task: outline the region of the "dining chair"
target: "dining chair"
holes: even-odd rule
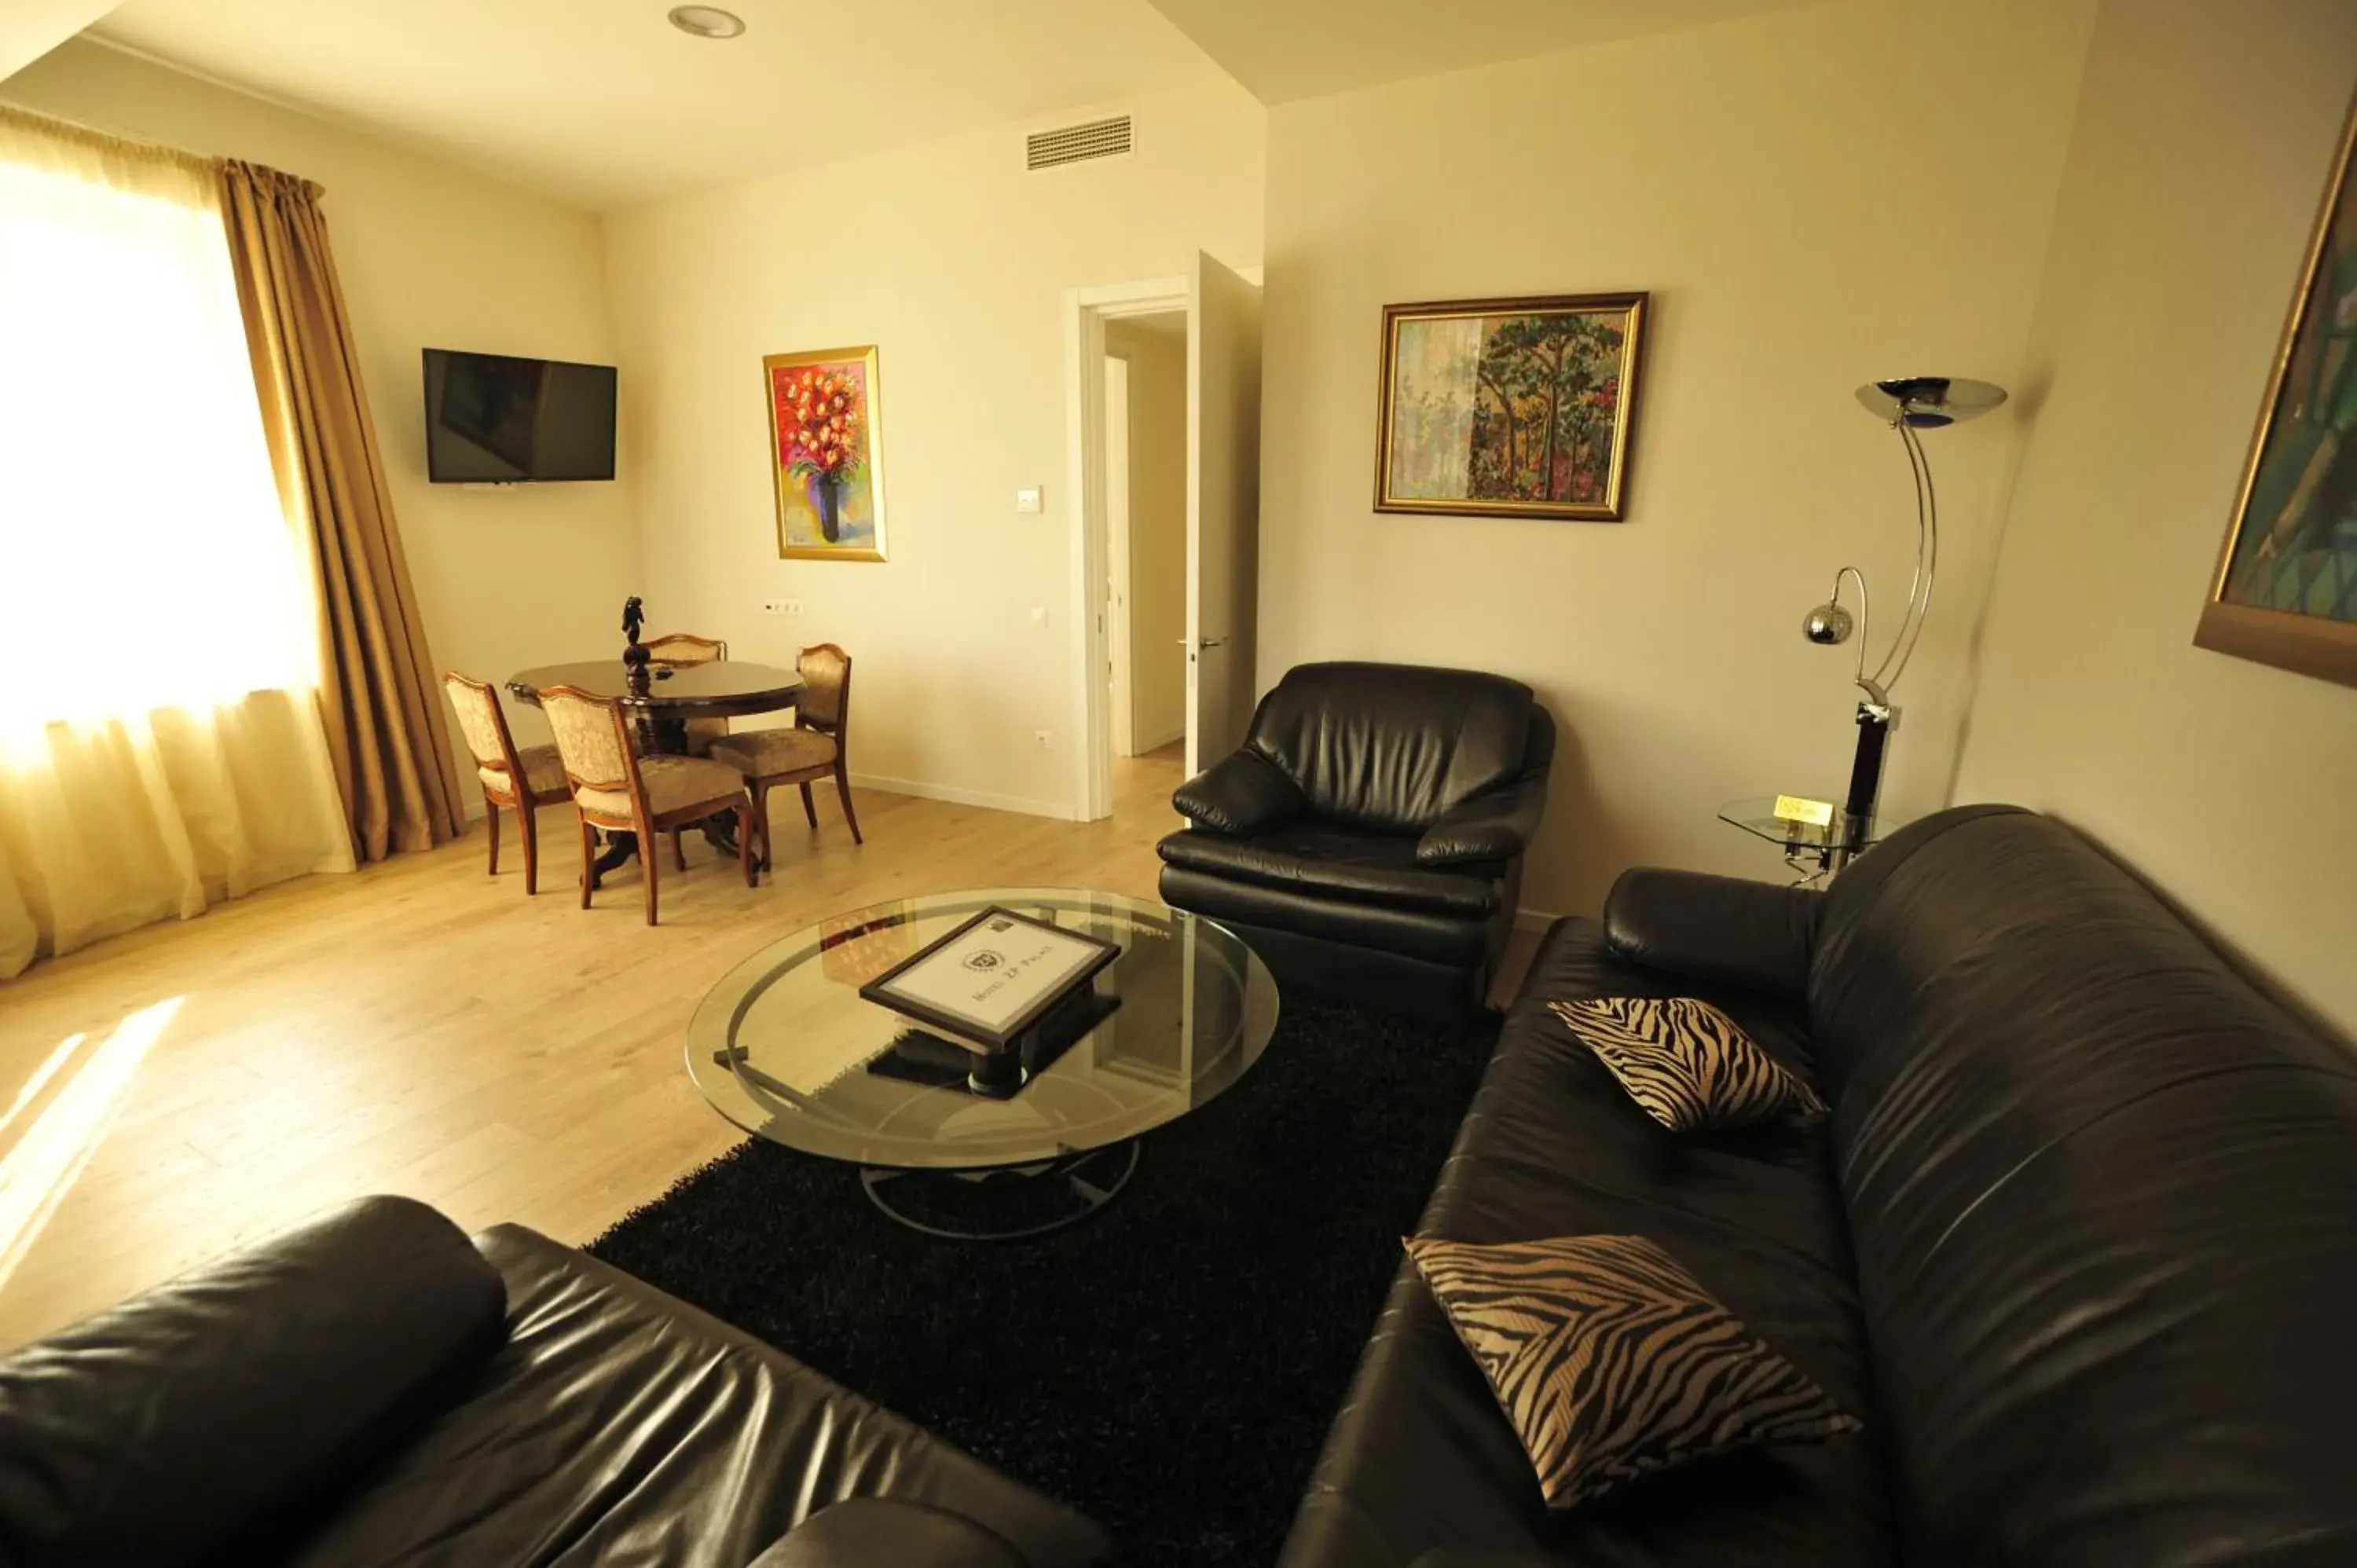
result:
[[[581,908],[589,909],[594,888],[595,830],[637,834],[649,926],[658,923],[659,836],[727,811],[736,815],[739,866],[748,886],[758,884],[750,852],[752,826],[751,803],[740,775],[726,765],[705,758],[669,755],[639,756],[631,746],[630,720],[621,702],[559,683],[541,690],[542,707],[554,733],[579,822],[582,853]]]
[[[517,748],[493,686],[450,670],[442,678],[475,764],[485,800],[490,875],[497,875],[500,846],[499,808],[506,805],[519,814],[523,847],[526,894],[536,894],[537,851],[536,808],[570,799],[570,790],[557,749],[553,744]]]
[[[653,639],[644,644],[653,663],[674,666],[689,666],[726,660],[728,656],[726,641],[686,633],[673,633]],[[691,755],[706,756],[712,745],[729,735],[728,721],[725,718],[690,718],[684,724],[687,748]]]
[[[808,822],[814,830],[818,824],[811,784],[832,775],[855,843],[864,843],[847,779],[847,715],[852,660],[838,645],[824,643],[801,650],[796,666],[804,686],[796,700],[794,726],[733,733],[713,746],[712,757],[740,772],[751,795],[762,846],[761,865],[767,870],[772,864],[768,798],[770,788],[785,784],[799,784]]]

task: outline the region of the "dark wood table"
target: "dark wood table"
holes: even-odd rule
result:
[[[534,667],[511,676],[506,687],[520,702],[537,707],[544,688],[566,684],[604,698],[619,699],[634,717],[642,752],[680,754],[686,751],[685,722],[694,718],[725,718],[788,709],[797,703],[804,684],[796,671],[725,659],[698,664],[653,665],[641,684],[619,658]],[[613,833],[607,852],[596,863],[593,880],[628,860],[639,848],[635,833]],[[734,855],[733,822],[724,815],[705,823],[705,836],[726,854]]]

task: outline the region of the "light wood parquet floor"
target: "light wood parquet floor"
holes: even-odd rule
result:
[[[743,1135],[703,1103],[681,1061],[693,1007],[721,974],[761,945],[843,909],[915,893],[1003,882],[1095,886],[1151,898],[1179,763],[1167,755],[1116,762],[1116,814],[1087,825],[861,790],[865,846],[854,846],[828,789],[818,790],[820,829],[806,831],[791,790],[773,801],[779,865],[749,891],[728,862],[691,837],[688,873],[663,869],[662,925],[646,928],[637,868],[615,872],[587,913],[577,908],[577,853],[569,807],[542,813],[542,892],[528,899],[511,818],[497,877],[485,875],[481,827],[457,843],[343,876],[309,877],[37,966],[0,992],[0,1347],[11,1347],[315,1210],[367,1192],[404,1192],[436,1205],[469,1229],[513,1219],[568,1240],[585,1240]]]

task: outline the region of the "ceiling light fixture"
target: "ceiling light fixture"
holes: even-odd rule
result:
[[[683,32],[698,38],[712,39],[729,39],[740,36],[746,29],[744,19],[733,13],[716,6],[698,5],[675,6],[668,12],[668,19],[673,27]]]

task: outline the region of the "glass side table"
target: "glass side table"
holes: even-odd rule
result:
[[[1833,823],[1823,826],[1781,819],[1773,814],[1778,796],[1766,796],[1727,801],[1717,811],[1719,820],[1783,849],[1785,862],[1798,875],[1796,886],[1817,886],[1839,872],[1853,856],[1878,841],[1901,823],[1878,813],[1869,821],[1856,844],[1845,843],[1838,807]]]

